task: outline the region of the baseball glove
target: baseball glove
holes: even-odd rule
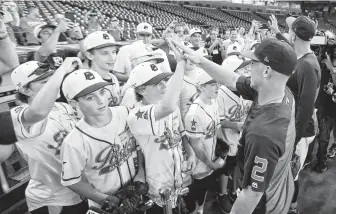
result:
[[[130,214],[136,211],[139,205],[142,200],[141,196],[147,193],[148,189],[148,184],[137,181],[119,190],[115,195],[111,196],[107,197],[107,198],[101,209],[107,212],[115,214],[126,214],[124,213]]]

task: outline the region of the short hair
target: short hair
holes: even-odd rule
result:
[[[26,95],[18,91],[17,91],[15,95],[16,99],[20,101],[20,102],[27,103],[28,103],[28,98],[30,97]],[[30,87],[30,83],[29,83],[25,86],[24,87],[28,88]]]
[[[134,90],[136,98],[136,101],[139,102],[143,100],[143,96],[144,95],[140,94],[140,90],[141,90],[145,88],[145,86],[139,86],[134,89]]]

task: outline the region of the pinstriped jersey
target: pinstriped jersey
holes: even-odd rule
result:
[[[112,119],[110,123],[103,127],[97,128],[91,126],[81,119],[72,132],[68,135],[63,144],[61,152],[62,168],[62,178],[61,182],[65,187],[80,182],[82,177],[86,179],[94,188],[103,193],[112,194],[132,181],[135,175],[136,171],[134,159],[137,158],[136,151],[136,143],[134,138],[128,128],[126,120],[129,113],[127,108],[123,107],[109,107],[112,114]],[[92,201],[91,204],[98,205]]]
[[[198,139],[202,141],[203,148],[209,158],[213,161],[216,159],[215,154],[215,150],[217,134],[218,129],[220,126],[220,119],[218,109],[219,108],[217,100],[213,99],[209,105],[205,104],[200,98],[197,98],[191,105],[187,114],[184,121],[185,126],[186,136],[193,139]],[[193,173],[193,177],[200,179],[205,178],[213,172],[207,165],[197,158],[197,161],[195,169]]]
[[[23,127],[22,118],[24,111],[30,106],[26,104],[11,109],[11,115],[15,131],[18,141],[16,145],[19,151],[28,163],[30,176],[30,180],[26,190],[26,198],[28,207],[30,211],[43,206],[70,206],[78,203],[83,200],[75,193],[69,189],[61,185],[60,181],[61,177],[61,172],[62,166],[60,158],[60,149],[64,139],[73,128],[75,126],[76,120],[72,116],[72,111],[70,106],[64,103],[55,103],[54,106],[49,114],[45,119],[34,124],[27,128]]]

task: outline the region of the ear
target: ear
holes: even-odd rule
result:
[[[88,51],[87,50],[84,54],[87,59],[92,60],[93,60],[94,57],[92,53]]]
[[[272,76],[274,71],[272,70],[270,66],[266,66],[266,68],[263,72],[263,77],[267,79],[268,79]]]
[[[33,95],[33,91],[28,87],[22,87],[24,88],[19,88],[18,91],[23,94],[29,97],[31,97]]]
[[[138,86],[135,90],[138,94],[143,95],[144,95],[145,89],[145,87],[141,86],[139,88]]]
[[[78,107],[78,102],[74,100],[68,100],[68,103],[71,107],[76,109],[77,105]]]

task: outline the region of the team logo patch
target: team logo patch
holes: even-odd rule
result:
[[[148,28],[147,24],[146,26],[145,24],[144,29],[147,30]]]
[[[258,188],[258,186],[256,182],[253,182],[252,185],[253,188]]]
[[[237,46],[233,46],[233,50],[237,50]]]
[[[103,34],[103,39],[108,40],[110,39],[108,38],[110,38],[108,34]]]
[[[89,72],[86,72],[84,73],[86,80],[90,80],[95,79],[95,75],[94,77],[93,73]]]
[[[264,58],[264,61],[269,63],[269,60],[267,56]]]
[[[61,66],[63,62],[63,58],[58,56],[54,57],[52,57],[53,63],[55,67],[57,67]]]
[[[154,71],[158,71],[158,67],[154,64],[151,64],[150,66],[153,72]]]

